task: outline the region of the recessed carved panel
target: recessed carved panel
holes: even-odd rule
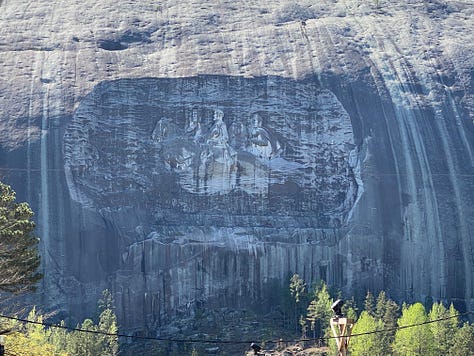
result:
[[[168,79],[127,79],[103,83],[83,100],[66,132],[64,141],[65,163],[70,191],[77,201],[99,207],[112,207],[130,203],[125,197],[144,197],[158,214],[167,215],[169,220],[184,214],[206,215],[210,225],[212,212],[241,216],[245,215],[297,217],[308,220],[303,224],[325,228],[339,226],[352,205],[356,191],[353,169],[354,163],[349,160],[351,150],[355,149],[350,118],[340,102],[332,92],[318,88],[315,83],[273,77],[248,79],[233,77],[205,76],[190,78]]]

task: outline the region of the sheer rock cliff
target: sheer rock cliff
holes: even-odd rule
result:
[[[307,282],[323,279],[349,296],[363,297],[367,291],[384,289],[397,300],[451,300],[460,308],[474,309],[474,77],[474,7],[471,1],[260,1],[256,4],[232,1],[164,1],[154,5],[142,0],[123,2],[82,0],[50,1],[2,0],[0,8],[0,174],[36,210],[45,277],[41,290],[42,305],[78,316],[92,308],[102,288],[112,289],[121,325],[129,330],[157,330],[173,318],[189,316],[198,307],[244,307],[267,304],[276,285],[283,285],[291,273],[299,273]]]

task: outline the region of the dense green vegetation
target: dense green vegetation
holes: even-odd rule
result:
[[[345,316],[356,320],[353,330],[353,336],[348,347],[352,356],[369,356],[396,355],[411,356],[466,355],[471,353],[474,348],[474,326],[466,322],[461,327],[459,315],[452,304],[448,308],[441,303],[433,303],[428,311],[422,303],[415,303],[411,305],[403,304],[401,307],[382,291],[376,299],[369,291],[366,297],[363,310],[358,314],[355,302],[350,300],[346,302],[343,311]],[[337,355],[335,345],[329,337],[332,336],[328,322],[333,315],[331,308],[334,299],[324,282],[318,283],[308,290],[305,283],[297,274],[290,279],[290,293],[294,299],[295,310],[301,312],[298,318],[303,338],[309,338],[306,332],[308,324],[313,333],[310,338],[319,345],[324,344],[329,344],[331,354]],[[421,324],[413,327],[407,327],[415,324]],[[340,294],[334,293],[339,299]],[[302,301],[307,303],[301,306]]]
[[[33,213],[27,203],[16,203],[15,193],[11,187],[1,182],[0,183],[0,292],[7,292],[17,294],[35,289],[35,284],[43,277],[37,271],[40,264],[40,259],[38,251],[38,238],[34,236],[33,231],[36,225],[32,220]]]
[[[96,323],[91,319],[87,319],[75,327],[76,329],[89,330],[97,333],[91,333],[80,331],[68,330],[64,328],[52,327],[47,327],[42,324],[44,318],[33,308],[28,315],[27,320],[38,323],[37,324],[5,319],[0,321],[0,326],[1,330],[12,330],[14,332],[5,337],[5,349],[8,354],[19,355],[42,356],[46,355],[67,356],[108,356],[117,354],[119,345],[118,341],[118,337],[105,335],[100,333],[115,334],[118,332],[116,318],[113,308],[113,300],[111,294],[106,290],[98,304],[99,317]],[[60,325],[65,326],[64,320]]]
[[[442,355],[466,355],[471,353],[474,346],[474,326],[468,323],[460,324],[459,314],[451,304],[448,308],[441,303],[433,303],[429,309],[420,303],[398,305],[382,291],[376,298],[369,292],[360,313],[354,300],[346,300],[343,310],[344,315],[356,321],[349,347],[352,356],[413,355],[435,356]],[[43,318],[33,307],[27,319],[41,324],[35,324],[12,320],[1,320],[0,325],[1,330],[16,330],[7,336],[5,346],[7,350],[16,355],[54,355],[58,356],[77,355],[117,355],[119,350],[118,336],[105,335],[101,333],[114,334],[118,332],[112,297],[108,291],[104,291],[102,299],[98,303],[98,316],[97,320],[87,319],[75,326],[77,329],[90,330],[97,333],[91,333],[41,325]],[[296,274],[290,281],[287,295],[291,298],[285,305],[287,319],[294,318],[293,322],[287,321],[287,325],[301,332],[304,347],[321,346],[328,345],[324,352],[328,355],[337,355],[335,343],[328,323],[333,314],[331,307],[334,299],[341,297],[340,293],[330,291],[325,283],[321,282],[310,287]],[[183,355],[198,355],[202,353],[201,345],[186,344],[190,347],[180,351]],[[150,354],[179,354],[170,349],[166,352],[157,343]]]

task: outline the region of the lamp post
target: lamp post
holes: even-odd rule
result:
[[[330,308],[334,311],[334,316],[330,319],[330,323],[333,334],[336,340],[339,356],[346,356],[352,330],[354,324],[354,320],[349,318],[344,317],[341,310],[344,303],[341,299],[337,299]]]

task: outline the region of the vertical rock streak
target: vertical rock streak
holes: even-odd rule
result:
[[[437,90],[432,80],[422,73],[418,78],[413,75],[402,60],[390,61],[390,65],[378,55],[372,54],[372,59],[379,68],[387,89],[393,99],[396,116],[402,142],[404,167],[407,171],[406,184],[410,197],[415,200],[411,205],[411,214],[408,210],[404,213],[409,215],[411,224],[415,226],[415,230],[411,232],[407,229],[405,233],[406,237],[413,236],[419,245],[419,250],[424,248],[426,238],[429,245],[436,253],[431,254],[430,261],[427,265],[415,266],[421,258],[413,258],[411,248],[408,243],[406,254],[407,264],[412,271],[422,271],[419,277],[424,278],[428,270],[431,275],[430,280],[440,280],[437,284],[439,290],[434,290],[430,287],[422,293],[426,296],[435,294],[443,298],[447,296],[446,292],[448,287],[447,278],[448,269],[446,263],[447,255],[444,241],[448,236],[444,236],[440,225],[441,217],[438,207],[439,203],[437,196],[430,163],[435,157],[431,148],[430,159],[422,139],[428,136],[425,132],[430,126],[436,128],[441,140],[442,151],[446,156],[447,172],[454,195],[458,223],[461,231],[459,237],[463,246],[464,273],[472,275],[472,258],[470,254],[471,248],[469,235],[465,229],[464,205],[461,201],[459,189],[464,185],[458,180],[459,168],[455,166],[456,159],[452,152],[453,146],[449,144],[453,137],[449,137],[450,129],[446,126],[447,120],[441,114],[443,106],[435,103],[433,108],[434,116],[430,121],[417,107],[424,105],[415,101],[407,101],[407,98],[415,98],[420,94],[403,83],[416,83],[417,79],[424,78],[424,91],[428,92]],[[469,159],[469,166],[472,167],[472,153],[460,121],[456,106],[447,92],[446,105],[451,109],[458,133]],[[387,44],[380,40],[376,43],[383,43],[378,52],[387,52],[398,53],[398,48],[386,48]],[[471,298],[472,287],[467,285],[465,291],[467,301]],[[466,284],[472,284],[471,278],[467,277]],[[422,279],[416,284],[423,285]],[[438,175],[445,173],[434,173],[435,178]],[[405,284],[405,288],[412,288]],[[424,128],[419,127],[420,122]]]
[[[433,280],[436,275],[441,281],[441,291],[434,291],[428,284],[427,289],[423,290],[423,295],[427,296],[442,292],[445,288],[445,255],[443,247],[439,243],[440,239],[439,218],[437,211],[437,204],[429,163],[423,141],[423,133],[417,123],[423,118],[415,114],[416,104],[407,102],[403,97],[408,94],[416,94],[405,84],[414,82],[405,69],[392,62],[392,66],[386,66],[382,69],[387,75],[386,85],[394,102],[394,107],[402,141],[403,154],[406,171],[400,171],[407,181],[408,194],[413,202],[409,204],[403,216],[410,216],[412,231],[407,227],[405,231],[407,240],[404,259],[408,262],[402,265],[406,266],[412,270],[420,272],[417,277],[422,279],[417,281],[415,276],[411,276],[412,285],[402,285],[406,290],[418,285],[423,285],[422,280],[426,279]],[[437,253],[431,255],[430,261],[424,261],[422,250],[427,247]],[[413,248],[415,248],[415,256],[413,256]],[[408,297],[413,298],[409,293]],[[426,275],[430,273],[430,278]]]
[[[48,144],[47,137],[48,139],[49,96],[49,85],[43,90],[43,100],[42,104],[43,110],[41,121],[40,155],[40,177],[41,193],[40,200],[41,204],[40,217],[40,223],[43,252],[43,266],[44,272],[51,270],[50,259],[50,254],[52,253],[50,243],[50,233],[49,229],[50,225],[49,212],[49,201],[50,197],[48,183],[49,185],[48,176]]]
[[[469,230],[474,212],[472,203],[474,154],[471,122],[465,119],[472,111],[472,12],[465,2],[388,2],[376,9],[370,1],[309,2],[262,1],[257,4],[239,3],[165,2],[158,5],[141,1],[117,3],[90,0],[34,2],[20,0],[0,3],[2,70],[0,74],[2,162],[26,168],[26,196],[37,204],[39,233],[42,242],[47,302],[81,312],[93,303],[102,288],[114,288],[123,322],[131,329],[164,327],[172,316],[192,316],[193,310],[208,302],[210,306],[238,306],[263,300],[276,279],[284,282],[289,272],[300,272],[309,282],[321,278],[351,294],[386,288],[397,299],[452,298],[474,304],[473,237]],[[224,110],[225,129],[214,120],[215,109]],[[206,73],[221,74],[220,79],[194,75]],[[202,122],[191,123],[193,107]],[[252,77],[265,83],[247,85]]]

